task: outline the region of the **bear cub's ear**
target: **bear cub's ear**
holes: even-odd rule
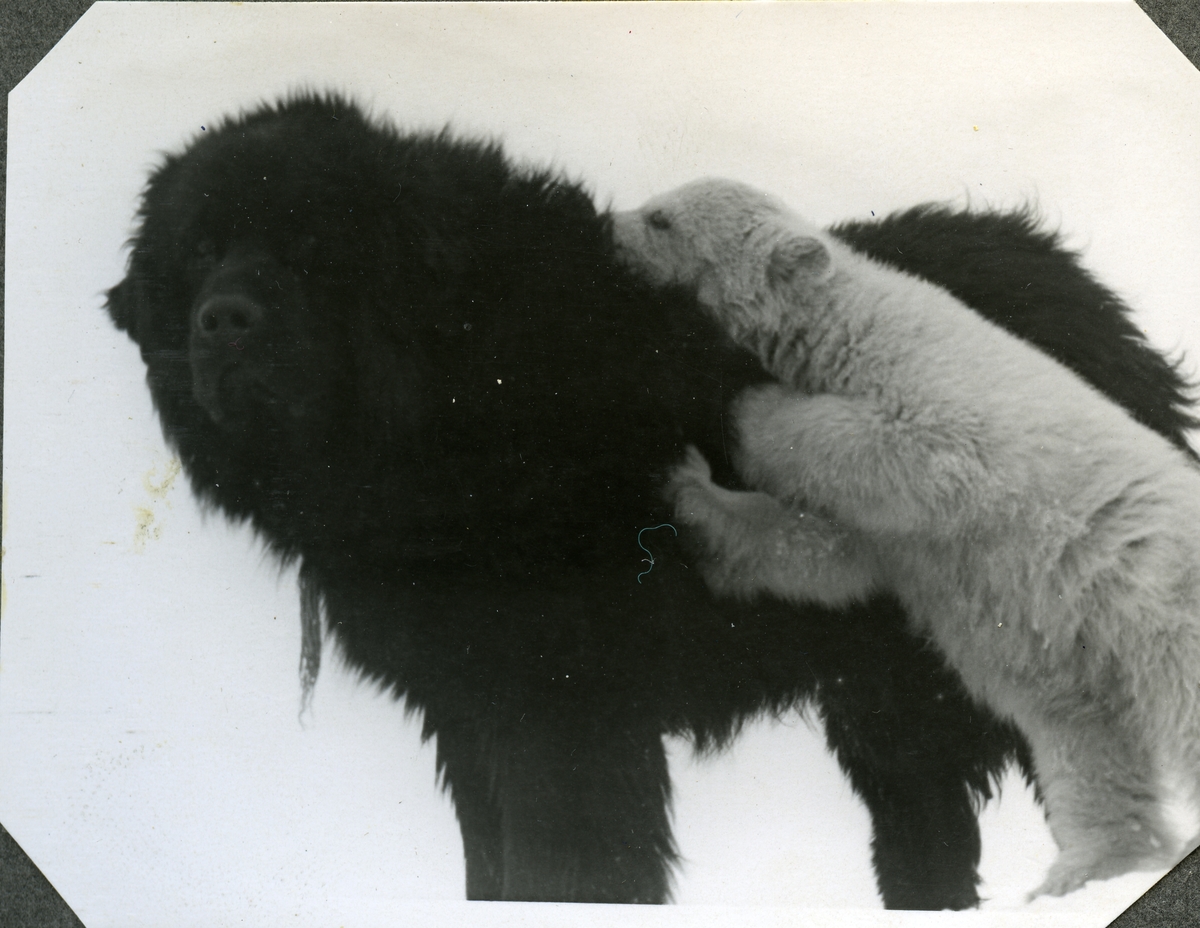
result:
[[[780,288],[792,282],[799,283],[804,280],[815,282],[827,278],[832,270],[832,258],[827,248],[819,239],[809,236],[791,234],[775,245],[768,259],[766,272],[768,284],[773,288]]]

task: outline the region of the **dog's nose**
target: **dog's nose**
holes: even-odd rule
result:
[[[257,302],[244,296],[233,294],[220,294],[207,298],[197,309],[195,315],[195,327],[198,334],[214,342],[225,341],[233,344],[259,327],[264,315],[262,308]]]

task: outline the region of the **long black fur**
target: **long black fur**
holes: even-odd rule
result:
[[[694,443],[730,483],[727,405],[742,388],[766,378],[756,361],[727,342],[683,291],[648,289],[614,260],[608,222],[580,186],[552,173],[515,167],[495,145],[430,134],[400,134],[338,98],[303,95],[226,122],[162,164],[148,182],[126,278],[109,292],[108,312],[139,343],[161,424],[202,501],[252,525],[283,560],[300,560],[307,612],[322,602],[326,626],[351,664],[420,711],[463,830],[468,898],[661,903],[674,859],[663,734],[689,734],[701,749],[726,745],[746,719],[798,705],[816,706],[834,753],[872,814],[874,859],[884,903],[895,908],[962,908],[977,904],[978,808],[1007,764],[1026,755],[1017,732],[971,703],[938,656],[907,631],[901,609],[885,597],[835,615],[764,600],[748,606],[714,600],[688,562],[686,541],[664,530],[640,536],[655,556],[647,574],[638,532],[671,520],[659,492],[665,472]],[[1060,358],[1179,444],[1190,420],[1180,373],[1146,345],[1120,302],[1027,215],[921,208],[879,222],[842,224],[833,231],[853,246],[943,284],[979,311]]]

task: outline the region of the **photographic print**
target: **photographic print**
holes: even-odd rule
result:
[[[922,924],[924,910],[960,910],[987,924],[1106,925],[1197,843],[1195,496],[1200,217],[1194,154],[1200,75],[1132,3],[1087,4],[97,4],[9,97],[3,672],[0,676],[0,819],[87,925],[350,923],[548,923],[678,918],[689,924],[876,924]]]

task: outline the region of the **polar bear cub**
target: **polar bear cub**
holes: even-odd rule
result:
[[[614,235],[622,257],[654,282],[688,285],[737,342],[755,353],[779,383],[747,390],[736,403],[738,471],[753,491],[732,491],[713,484],[705,460],[693,449],[669,484],[677,519],[704,548],[706,580],[718,593],[749,598],[761,593],[836,607],[884,590],[901,598],[916,629],[929,635],[975,697],[1018,725],[1029,741],[1059,855],[1034,895],[1067,893],[1091,880],[1171,865],[1197,843],[1167,813],[1172,784],[1184,784],[1186,802],[1200,803],[1200,474],[1183,454],[1051,359],[981,318],[943,289],[860,256],[762,192],[731,181],[699,180],[614,217]]]

